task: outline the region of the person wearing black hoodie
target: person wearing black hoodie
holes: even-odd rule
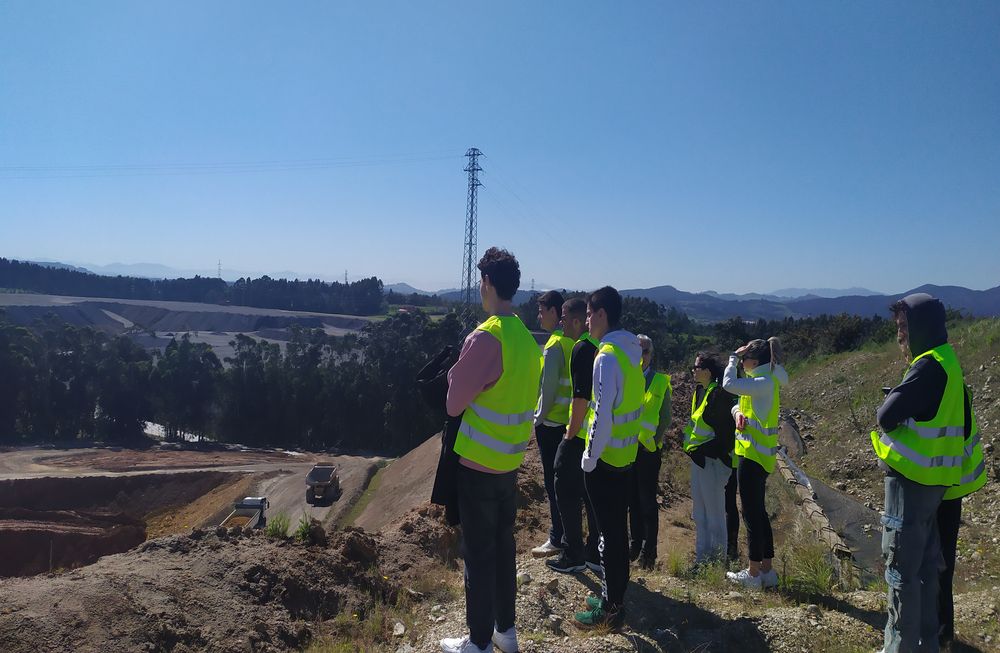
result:
[[[938,650],[938,616],[939,570],[945,568],[936,515],[947,487],[956,484],[950,478],[959,474],[952,468],[961,467],[962,435],[966,425],[951,422],[963,422],[964,387],[961,369],[948,341],[943,303],[927,294],[916,292],[891,306],[898,328],[898,342],[907,358],[914,357],[901,383],[889,391],[876,415],[882,433],[872,432],[872,442],[885,475],[885,503],[882,546],[886,569],[885,576],[888,586],[888,616],[884,637],[884,653]],[[936,455],[926,455],[933,448]]]

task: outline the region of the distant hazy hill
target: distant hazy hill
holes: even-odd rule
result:
[[[714,293],[690,293],[678,290],[670,285],[646,289],[631,289],[622,291],[625,295],[648,298],[659,303],[682,310],[695,319],[707,321],[716,321],[735,316],[751,319],[782,319],[786,317],[804,317],[825,314],[888,315],[888,306],[901,297],[914,292],[927,292],[942,300],[946,306],[979,316],[991,316],[1000,315],[1000,286],[983,291],[971,290],[964,287],[926,285],[895,295],[851,295],[831,298],[812,296],[807,296],[791,299],[782,299],[778,297],[732,300]]]
[[[786,288],[773,291],[770,295],[781,298],[797,298],[809,296],[823,298],[833,298],[847,296],[872,296],[885,295],[882,293],[859,287],[852,287],[845,289],[821,288]]]
[[[416,294],[430,296],[436,294],[429,291],[421,290],[413,287],[406,283],[387,284],[383,286],[383,292],[392,292],[403,295]]]

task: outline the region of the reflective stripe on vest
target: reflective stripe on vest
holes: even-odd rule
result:
[[[611,343],[602,343],[598,354],[614,356],[623,376],[623,384],[622,399],[618,406],[612,408],[611,439],[600,455],[600,459],[606,463],[615,467],[625,467],[633,463],[636,456],[639,437],[640,419],[643,413],[644,381],[640,364],[632,364],[628,357],[620,347]],[[586,433],[586,446],[589,450],[591,434],[589,426],[593,424],[596,405],[591,401],[586,420],[588,427]]]
[[[662,442],[656,444],[655,439],[656,431],[659,425],[660,413],[664,401],[670,401],[670,376],[663,373],[654,373],[649,385],[644,394],[642,419],[640,423],[639,441],[645,449],[652,452],[663,446]]]
[[[539,363],[540,353],[537,343],[517,316],[492,316],[478,326],[477,330],[488,332],[500,342],[503,372],[493,387],[479,393],[464,412],[453,450],[460,456],[493,470],[501,472],[511,471],[519,467],[531,434],[534,411],[537,401],[541,367]]]
[[[556,397],[547,415],[542,416],[544,420],[559,424],[568,424],[572,392],[571,372],[570,368],[572,349],[576,341],[565,336],[562,330],[556,329],[550,336],[543,349],[546,353],[551,348],[558,348],[563,358],[563,364],[556,390]],[[541,364],[544,370],[544,357]],[[541,403],[541,398],[539,394],[539,408]]]
[[[715,435],[714,429],[704,421],[703,415],[708,403],[710,394],[718,387],[717,382],[712,381],[707,387],[700,403],[696,405],[697,391],[692,395],[691,412],[691,418],[683,430],[684,434],[683,450],[690,453],[702,445],[714,439]]]
[[[911,481],[924,485],[949,487],[959,485],[963,478],[964,442],[964,388],[962,371],[952,346],[946,343],[921,354],[913,359],[907,371],[920,359],[929,356],[938,362],[947,375],[946,385],[937,412],[933,418],[927,421],[908,420],[887,433],[871,432],[871,439],[876,455],[890,467]]]
[[[741,395],[739,401],[739,410],[748,419],[745,429],[736,431],[734,450],[735,454],[759,463],[767,473],[773,472],[776,462],[780,394],[778,381],[771,374],[766,364],[750,371],[750,376],[758,377],[765,376],[772,381],[772,400],[769,414],[762,416],[754,410],[752,397],[748,395]],[[765,368],[762,374],[754,374],[761,367]]]
[[[987,480],[987,476],[984,456],[976,418],[972,404],[972,396],[966,386],[965,391],[965,399],[969,402],[971,420],[970,435],[965,441],[964,446],[962,468],[962,477],[959,484],[948,488],[943,497],[945,501],[964,497],[983,487]]]
[[[591,413],[589,408],[585,413],[580,429],[578,432],[576,437],[586,440],[586,435],[590,427],[590,419]],[[584,332],[576,342],[586,341],[592,344],[597,349],[600,345],[588,332]],[[572,400],[571,402],[567,420],[572,420]]]

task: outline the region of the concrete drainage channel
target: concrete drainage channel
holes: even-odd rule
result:
[[[777,467],[783,478],[791,487],[797,496],[804,515],[817,536],[831,551],[833,561],[841,578],[849,584],[861,583],[875,576],[882,563],[880,513],[815,479],[809,479],[795,463],[783,448],[779,453]],[[781,427],[785,440],[792,438],[798,451],[802,451],[804,445],[793,422],[782,419]]]
[[[229,473],[208,471],[187,473],[57,478],[49,477],[0,481],[0,576],[25,576],[68,569],[92,563],[102,556],[126,551],[146,541],[146,516],[156,511],[187,504],[233,478]]]

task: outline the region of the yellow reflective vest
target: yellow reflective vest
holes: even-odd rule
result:
[[[602,343],[598,351],[602,354],[614,356],[623,374],[623,397],[618,406],[612,409],[612,417],[611,440],[601,453],[600,458],[606,463],[615,467],[625,467],[632,464],[636,458],[645,386],[640,364],[633,365],[624,351],[619,347],[611,343]],[[586,447],[590,446],[590,430],[589,425],[593,423],[595,404],[592,400],[585,422],[588,426],[586,434]]]
[[[659,426],[660,413],[664,400],[669,402],[672,395],[671,377],[664,373],[654,373],[649,385],[644,394],[643,409],[640,425],[639,441],[647,451],[653,452],[662,447],[664,442],[655,443],[655,434]]]
[[[534,412],[536,406],[541,368],[539,363],[540,351],[532,335],[517,316],[492,316],[476,328],[495,337],[501,344],[503,372],[495,385],[477,395],[464,412],[453,450],[462,457],[499,472],[516,470],[524,458],[524,452],[531,435]]]
[[[910,367],[926,355],[934,358],[946,372],[947,380],[937,413],[931,420],[921,422],[910,418],[887,433],[871,432],[872,444],[876,454],[887,465],[912,481],[923,485],[948,487],[961,484],[964,453],[964,415],[963,374],[953,348],[946,343],[921,354],[911,361]]]
[[[712,381],[706,388],[700,404],[696,401],[697,391],[692,395],[691,412],[690,420],[683,430],[684,435],[683,450],[688,453],[692,452],[702,445],[712,440],[716,437],[714,430],[704,419],[703,415],[708,403],[710,395],[718,386],[717,381]]]
[[[778,380],[769,375],[773,395],[770,411],[766,416],[755,411],[751,396],[742,394],[739,398],[739,411],[748,419],[745,429],[736,429],[734,452],[736,456],[753,460],[761,465],[767,473],[773,472],[776,462],[776,454],[778,450],[778,429],[780,393]],[[750,376],[763,376],[765,373],[756,373],[759,368],[767,368],[766,364],[750,371]]]
[[[568,424],[572,395],[572,386],[570,365],[572,352],[575,341],[565,336],[562,330],[555,330],[551,335],[543,348],[545,352],[552,348],[559,347],[564,363],[557,387],[555,400],[547,415],[542,416],[543,419],[560,424]],[[541,400],[541,396],[539,396],[539,407]],[[542,364],[544,369],[544,357]]]
[[[962,466],[962,476],[960,484],[947,488],[942,500],[950,500],[964,497],[983,487],[987,480],[987,475],[984,456],[973,406],[971,393],[966,385],[965,390],[965,399],[969,402],[971,422],[970,432],[964,443],[964,454]]]

